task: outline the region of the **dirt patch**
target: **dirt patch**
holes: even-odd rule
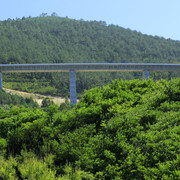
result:
[[[47,96],[39,94],[34,93],[30,93],[21,91],[14,90],[5,88],[3,88],[6,92],[11,94],[21,96],[25,98],[29,98],[32,97],[34,101],[36,101],[41,107],[42,103],[42,100],[47,97],[49,97],[55,104],[59,105],[63,103],[64,101],[65,103],[65,98],[56,96]]]

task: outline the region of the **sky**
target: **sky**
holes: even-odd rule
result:
[[[9,19],[7,18],[13,19],[25,17],[36,17],[43,13],[50,15],[55,12],[61,17],[67,17],[78,20],[82,19],[88,21],[94,20],[99,21],[105,21],[108,25],[112,24],[120,26],[124,28],[128,28],[132,30],[135,30],[144,34],[163,37],[167,39],[180,40],[180,0],[0,0],[0,22]]]

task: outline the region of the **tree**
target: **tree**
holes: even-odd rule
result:
[[[49,14],[45,13],[43,13],[39,15],[41,16],[39,17],[45,17]]]
[[[51,98],[47,97],[45,98],[44,98],[42,102],[42,106],[40,107],[46,108],[44,107],[49,107],[49,106],[54,104],[54,102],[49,99]]]
[[[50,15],[53,16],[57,17],[59,15],[55,12],[54,12]]]

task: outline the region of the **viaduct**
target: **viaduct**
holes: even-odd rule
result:
[[[143,74],[143,78],[146,79],[150,78],[150,71],[180,71],[180,64],[172,64],[152,63],[58,63],[54,64],[0,64],[0,89],[3,89],[2,73],[33,72],[69,72],[70,82],[70,100],[71,104],[76,104],[77,102],[76,87],[76,81],[75,72],[87,72],[102,71],[106,72],[121,71],[141,71]]]

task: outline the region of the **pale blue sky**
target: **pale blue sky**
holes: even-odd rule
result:
[[[89,20],[106,21],[107,24],[111,24],[118,25],[125,28],[142,32],[143,34],[154,35],[160,36],[166,38],[170,38],[176,40],[180,40],[180,0],[0,0],[0,21],[5,20],[9,18],[13,19],[31,16],[34,17],[38,16],[42,13],[48,13],[50,16],[52,12],[56,12],[60,17],[64,17],[68,16],[70,18],[79,20],[80,19]]]

